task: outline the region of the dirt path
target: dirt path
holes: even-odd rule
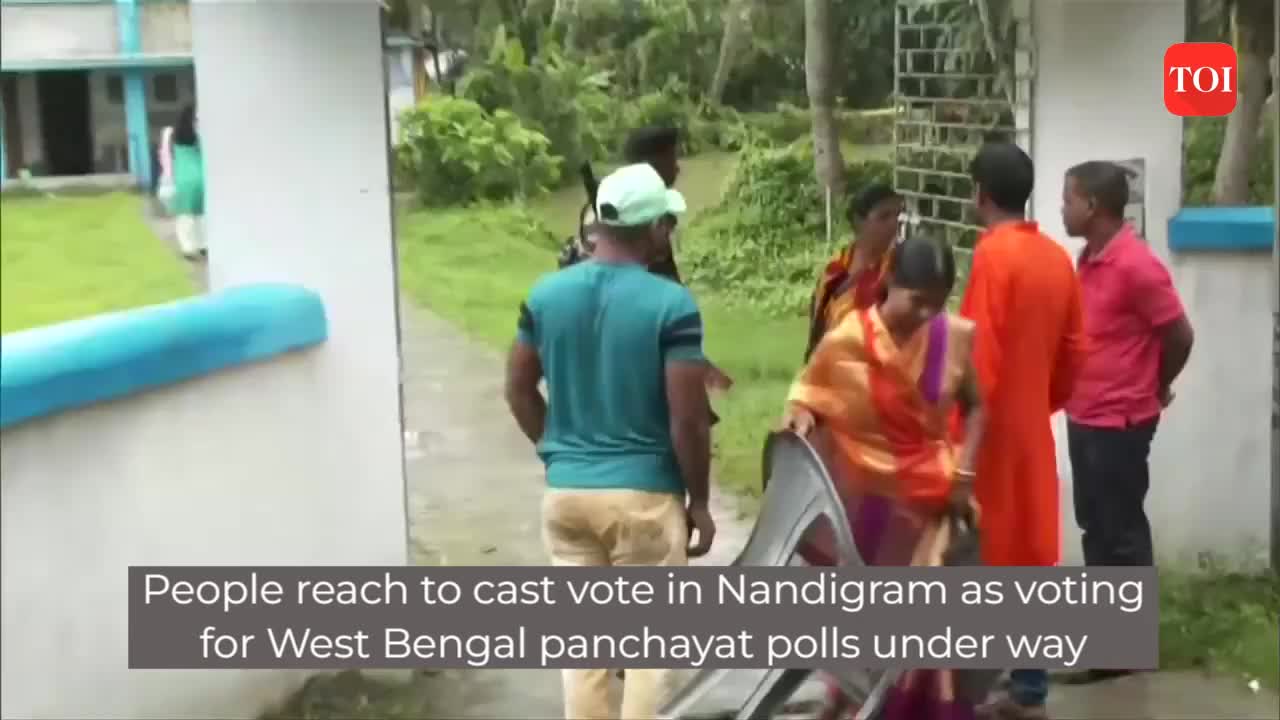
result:
[[[470,341],[437,317],[408,305],[402,307],[402,349],[405,372],[406,456],[412,562],[423,564],[547,565],[538,530],[539,503],[544,489],[542,464],[507,412],[502,396],[503,367],[497,354]],[[561,712],[559,674],[554,671],[485,671],[446,672],[435,678],[429,693],[434,717],[508,718],[555,717]],[[713,508],[718,526],[716,548],[699,564],[728,564],[742,547],[750,528],[730,499],[713,492]]]

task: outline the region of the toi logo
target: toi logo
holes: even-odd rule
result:
[[[1182,43],[1169,46],[1164,59],[1164,99],[1167,110],[1177,116],[1188,117],[1229,115],[1235,108],[1237,101],[1238,61],[1235,49],[1227,43]]]

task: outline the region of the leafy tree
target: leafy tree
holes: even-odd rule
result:
[[[1239,62],[1237,108],[1228,118],[1215,176],[1213,195],[1216,204],[1233,205],[1247,204],[1250,200],[1250,171],[1258,161],[1258,148],[1262,135],[1262,120],[1266,111],[1268,88],[1275,82],[1271,73],[1271,61],[1276,51],[1275,32],[1276,28],[1275,5],[1273,0],[1230,0],[1229,4]],[[1276,123],[1273,103],[1271,123]]]

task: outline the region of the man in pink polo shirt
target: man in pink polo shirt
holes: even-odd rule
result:
[[[1066,172],[1063,199],[1063,221],[1069,236],[1085,238],[1086,245],[1079,258],[1078,275],[1081,284],[1085,327],[1091,350],[1066,406],[1068,418],[1068,445],[1073,474],[1075,515],[1082,534],[1085,564],[1105,566],[1145,566],[1154,564],[1151,530],[1143,506],[1149,483],[1148,462],[1149,448],[1161,414],[1173,399],[1172,384],[1188,361],[1194,334],[1167,269],[1123,216],[1130,192],[1125,171],[1116,164],[1096,161],[1079,164]]]

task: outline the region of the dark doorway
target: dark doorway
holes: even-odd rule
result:
[[[18,108],[17,74],[4,72],[0,77],[0,105],[3,111],[3,125],[6,167],[0,169],[8,178],[17,177],[20,169],[24,167],[24,150],[21,117]]]
[[[94,168],[90,112],[89,80],[87,71],[48,71],[37,74],[37,91],[45,158],[45,173],[54,176],[90,175]]]

